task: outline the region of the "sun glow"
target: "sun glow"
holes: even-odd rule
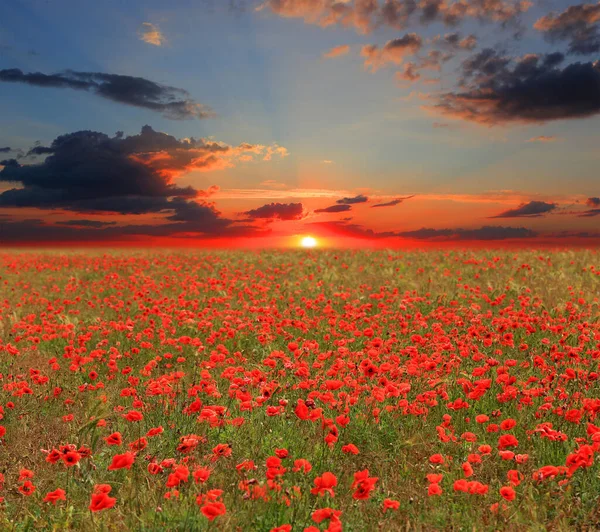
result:
[[[306,236],[302,238],[300,242],[300,246],[304,248],[313,248],[317,246],[318,244],[317,240],[313,237],[309,236]]]

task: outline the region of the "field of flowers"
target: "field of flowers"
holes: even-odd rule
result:
[[[220,530],[299,531],[599,529],[600,525],[600,473],[595,455],[600,452],[600,260],[594,251],[386,251],[160,252],[3,252],[0,257],[0,530]]]

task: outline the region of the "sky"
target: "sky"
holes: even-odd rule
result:
[[[323,247],[403,247],[437,245],[598,246],[600,234],[600,3],[515,0],[176,0],[103,0],[13,0],[0,3],[0,245],[123,245],[241,247],[299,246],[308,235]]]

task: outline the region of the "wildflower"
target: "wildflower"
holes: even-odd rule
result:
[[[217,516],[226,514],[226,509],[225,505],[221,502],[215,501],[217,502],[211,502],[204,505],[200,508],[200,510],[204,516],[208,518],[209,521],[213,521]]]
[[[99,492],[92,494],[89,509],[93,512],[99,511],[112,508],[116,503],[116,498],[111,497],[105,492]]]
[[[63,489],[59,488],[55,490],[47,493],[43,500],[43,502],[47,502],[52,504],[55,505],[60,500],[66,500],[66,493]]]
[[[114,456],[111,464],[108,468],[108,470],[130,469],[134,462],[135,458],[135,454],[129,451],[126,453]]]
[[[322,476],[315,478],[314,483],[315,487],[311,489],[311,494],[317,494],[321,496],[328,492],[333,498],[334,494],[335,496],[333,488],[337,485],[337,477],[333,473],[329,472],[325,472]]]
[[[104,438],[103,438],[107,444],[108,445],[121,445],[122,443],[122,436],[119,432],[115,432],[108,436]]]
[[[385,498],[383,502],[383,507],[382,509],[384,513],[388,510],[397,510],[400,506],[400,502],[396,500],[388,498]]]

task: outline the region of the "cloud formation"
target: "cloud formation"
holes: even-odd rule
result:
[[[501,240],[534,238],[538,233],[523,227],[485,226],[473,229],[453,228],[423,228],[411,231],[394,231],[376,232],[361,225],[347,223],[343,221],[331,221],[329,222],[315,222],[311,224],[331,231],[341,236],[370,239],[398,238],[438,242],[465,241],[496,241]]]
[[[22,83],[45,88],[67,88],[86,91],[112,101],[127,105],[148,109],[160,113],[167,118],[176,120],[191,119],[202,119],[214,116],[214,112],[208,107],[193,100],[186,90],[159,84],[141,77],[93,72],[78,72],[68,70],[64,72],[55,74],[44,74],[39,72],[25,73],[16,68],[0,70],[0,82]]]
[[[585,204],[591,207],[600,207],[600,197],[588,197]]]
[[[406,200],[411,198],[415,196],[413,195],[410,196],[401,198],[397,198],[387,202],[372,205],[371,208],[389,207],[398,205],[399,204]]]
[[[597,3],[581,4],[570,6],[560,13],[553,12],[538,19],[534,24],[534,28],[542,32],[549,42],[568,41],[568,53],[578,55],[587,55],[600,52],[600,2]]]
[[[3,168],[0,172],[0,182],[15,183],[20,186],[0,193],[0,207],[32,207],[80,212],[98,212],[126,214],[156,213],[166,210],[184,211],[188,206],[181,200],[208,197],[219,190],[216,186],[202,192],[191,187],[181,187],[173,183],[174,178],[191,171],[217,170],[234,166],[240,162],[257,157],[265,158],[270,154],[267,146],[245,143],[235,146],[204,139],[178,139],[170,135],[153,130],[150,126],[144,126],[139,135],[125,136],[120,132],[113,137],[95,131],[81,131],[59,136],[48,147],[36,146],[34,151],[48,155],[42,163],[22,164],[13,159],[2,161]]]
[[[351,205],[349,204],[337,204],[325,208],[317,209],[313,212],[318,213],[334,213],[345,212],[351,210]]]
[[[433,229],[423,228],[418,230],[399,233],[399,235],[408,238],[423,240],[450,240],[471,241],[484,240],[482,241],[531,238],[537,236],[537,233],[529,229],[522,227],[484,226],[476,229]]]
[[[401,64],[405,57],[413,55],[419,51],[424,43],[422,39],[417,33],[408,33],[401,37],[388,41],[381,49],[376,45],[366,45],[361,48],[361,56],[365,58],[364,67],[374,72],[389,63]]]
[[[403,30],[418,23],[425,24],[436,22],[452,27],[467,19],[474,19],[500,23],[504,25],[518,20],[521,14],[527,11],[533,4],[527,0],[424,0],[418,2],[414,0],[265,0],[256,8],[259,12],[265,10],[285,18],[298,18],[309,24],[318,25],[322,27],[337,26],[354,28],[358,33],[365,34],[380,26],[386,26],[396,30]]]
[[[276,219],[283,220],[301,220],[304,216],[303,206],[302,203],[270,203],[243,213],[251,219],[267,219],[272,220]]]
[[[166,43],[166,39],[162,33],[157,26],[153,24],[148,22],[144,22],[138,32],[139,38],[143,41],[149,44],[156,46],[161,46]]]
[[[455,51],[465,50],[472,51],[477,45],[477,38],[475,35],[471,34],[463,38],[460,33],[456,32],[448,33],[442,36],[441,35],[437,36],[433,39],[433,44],[439,44],[448,49]]]
[[[532,201],[522,204],[516,208],[507,210],[491,218],[505,218],[528,217],[538,217],[557,209],[557,204],[553,203],[549,203],[542,201]]]
[[[340,199],[335,202],[338,204],[346,204],[348,205],[364,203],[368,201],[368,197],[362,194],[352,197],[345,197]]]
[[[600,61],[584,63],[573,63],[562,68],[558,67],[565,57],[559,53],[541,55],[529,54],[515,60],[488,48],[463,62],[462,71],[461,90],[443,93],[437,97],[437,103],[428,109],[454,118],[489,125],[517,122],[526,123],[541,123],[553,120],[589,117],[600,113]]]
[[[348,45],[341,45],[331,48],[327,53],[326,51],[323,55],[324,58],[334,58],[342,56],[347,54],[350,50],[350,46]]]

